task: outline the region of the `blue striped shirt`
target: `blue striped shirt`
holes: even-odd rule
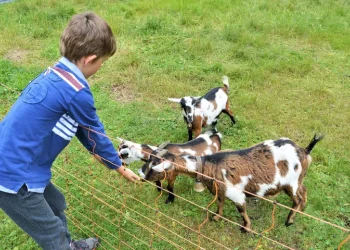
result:
[[[121,166],[121,161],[111,141],[105,135],[104,127],[97,116],[92,93],[86,80],[79,68],[63,56],[55,66],[49,68],[28,84],[8,113],[0,123],[0,191],[11,193],[17,193],[21,186],[25,184],[29,191],[43,193],[51,178],[51,165],[61,151],[65,148],[74,136],[78,138],[85,148],[99,155],[108,168],[115,169]],[[84,128],[89,128],[99,133],[89,132]]]

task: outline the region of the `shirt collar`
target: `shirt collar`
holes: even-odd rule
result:
[[[65,57],[63,57],[58,61],[63,64],[67,67],[75,74],[87,83],[88,83],[88,82],[81,71],[80,70],[75,64],[70,61]]]

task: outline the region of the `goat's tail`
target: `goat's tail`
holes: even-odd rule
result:
[[[224,91],[228,93],[230,89],[228,77],[227,76],[223,76],[222,81],[224,85]]]
[[[316,134],[315,134],[312,140],[309,144],[305,149],[307,154],[310,154],[315,145],[324,138],[324,136],[319,134],[320,135]]]

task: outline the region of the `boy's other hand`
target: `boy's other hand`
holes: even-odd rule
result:
[[[123,177],[132,182],[135,182],[140,180],[140,177],[133,172],[133,171],[129,169],[124,167],[125,166],[120,166],[122,167],[119,167],[116,171],[123,176]]]

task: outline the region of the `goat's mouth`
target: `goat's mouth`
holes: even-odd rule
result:
[[[186,117],[187,125],[188,127],[192,127],[193,117]]]
[[[141,167],[138,171],[138,173],[142,179],[145,179],[146,176],[143,172]]]

